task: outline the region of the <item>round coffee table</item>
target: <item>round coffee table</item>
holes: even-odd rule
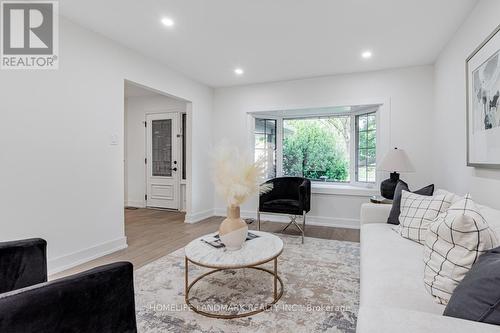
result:
[[[253,315],[259,313],[268,309],[280,299],[283,294],[283,280],[278,276],[277,260],[283,249],[283,241],[278,237],[269,233],[251,230],[250,232],[260,237],[246,241],[240,250],[234,251],[230,251],[223,248],[215,248],[201,240],[217,233],[209,234],[198,238],[189,243],[185,249],[185,302],[192,310],[207,317],[227,319],[239,318]],[[212,274],[223,270],[234,269],[243,269],[241,268],[256,269],[271,274],[274,278],[274,289],[272,302],[268,303],[256,310],[242,313],[224,315],[200,310],[191,304],[189,297],[189,293],[193,286],[202,279]],[[189,262],[199,266],[214,269],[199,276],[189,283],[188,269]],[[272,271],[262,267],[256,267],[274,260],[274,270]],[[280,289],[278,294],[278,281],[280,285]]]

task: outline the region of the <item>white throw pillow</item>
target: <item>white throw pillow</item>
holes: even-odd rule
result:
[[[446,195],[452,205],[458,201],[460,201],[464,197],[448,191],[447,191],[443,189],[437,189],[433,194],[434,196],[443,194]]]
[[[400,235],[405,238],[424,244],[426,232],[429,226],[439,214],[447,210],[451,204],[449,195],[443,194],[432,196],[425,196],[402,190],[401,211],[399,218],[400,224]]]
[[[455,288],[462,280],[466,274],[481,254],[497,246],[499,242],[494,231],[490,227],[475,203],[467,196],[452,205],[446,212],[442,214],[430,225],[425,242],[424,253],[424,281],[426,288],[436,299],[439,303],[447,304]]]

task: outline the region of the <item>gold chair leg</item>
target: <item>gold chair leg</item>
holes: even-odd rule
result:
[[[185,258],[185,296],[187,299],[188,291],[188,260],[186,256]]]
[[[275,258],[274,261],[274,299],[276,302],[277,298],[277,278],[278,274],[277,269],[277,258]]]
[[[306,213],[304,210],[303,215],[302,232],[302,244],[304,244],[305,229],[306,223]]]
[[[287,231],[286,230],[289,226],[293,224],[296,225],[296,216],[290,216],[290,220],[291,220],[282,230],[281,232]]]

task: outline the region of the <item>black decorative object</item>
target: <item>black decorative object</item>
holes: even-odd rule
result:
[[[399,172],[414,172],[414,168],[407,155],[405,151],[396,147],[388,152],[385,156],[377,169],[390,172],[390,178],[382,181],[380,189],[381,190],[381,194],[384,198],[392,200],[394,197],[394,192],[400,176]]]
[[[398,172],[393,172],[390,174],[390,178],[383,181],[382,182],[380,186],[381,195],[385,198],[388,199],[393,200],[394,196],[395,189],[400,176]]]

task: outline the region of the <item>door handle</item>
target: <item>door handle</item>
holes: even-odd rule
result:
[[[171,169],[174,171],[177,171],[177,167],[175,167]]]

